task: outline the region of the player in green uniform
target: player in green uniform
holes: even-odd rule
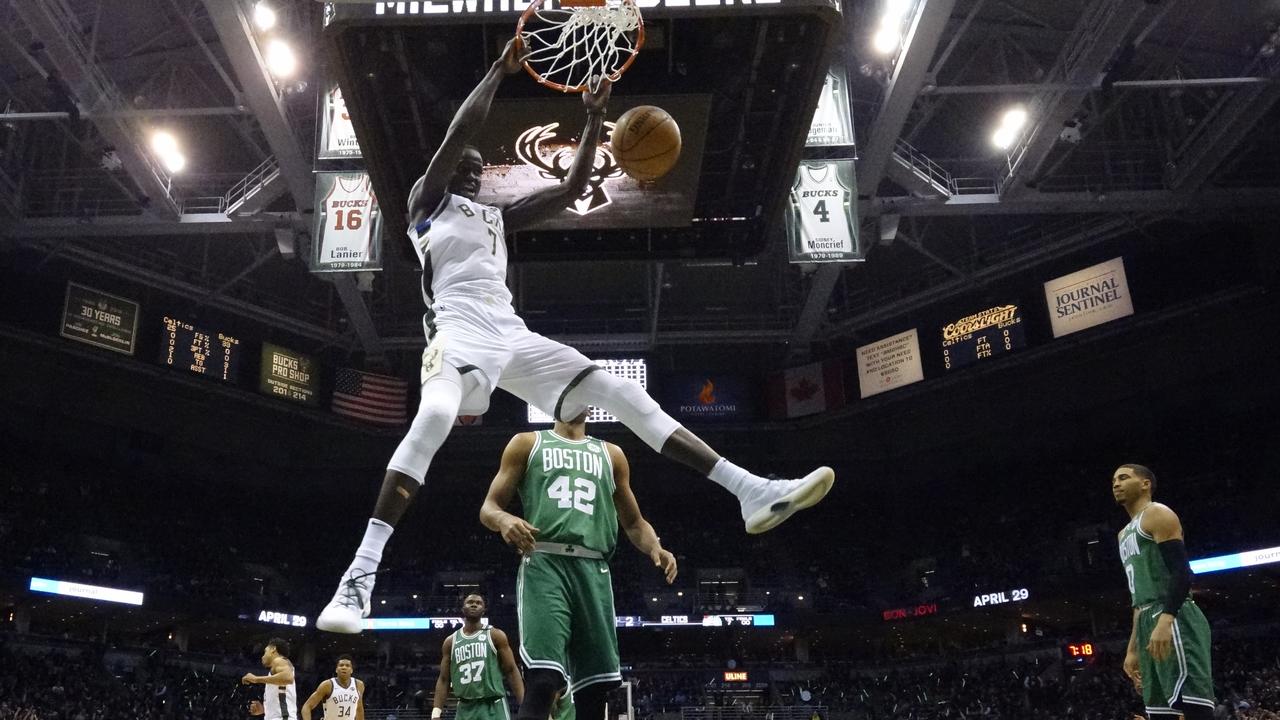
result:
[[[1210,656],[1210,628],[1203,613],[1189,596],[1191,573],[1179,518],[1168,506],[1151,501],[1157,479],[1149,468],[1129,463],[1118,468],[1112,476],[1112,489],[1116,502],[1124,507],[1132,519],[1118,534],[1119,548],[1134,609],[1133,626],[1123,668],[1141,694],[1150,717],[1184,715],[1187,720],[1212,720],[1214,703]]]
[[[442,648],[442,658],[433,701],[432,719],[441,718],[450,689],[458,699],[457,720],[510,720],[503,680],[505,676],[518,703],[523,702],[524,684],[505,632],[482,623],[486,608],[485,599],[478,594],[470,594],[463,601],[464,626],[445,639]]]
[[[609,560],[616,546],[619,526],[626,531],[629,541],[658,567],[670,584],[678,574],[675,557],[663,548],[652,526],[643,517],[629,485],[629,467],[625,456],[617,446],[586,436],[586,411],[569,422],[557,421],[552,430],[517,434],[509,443],[481,510],[482,523],[523,554],[517,582],[517,607],[520,626],[520,655],[525,665],[528,691],[519,711],[519,720],[546,720],[557,692],[571,696],[577,719],[603,720],[606,692],[621,683]],[[525,515],[522,519],[504,510],[518,492]]]

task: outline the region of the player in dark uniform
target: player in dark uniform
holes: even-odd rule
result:
[[[503,679],[504,674],[518,703],[522,703],[525,691],[522,677],[516,664],[507,636],[502,630],[482,624],[487,604],[482,596],[472,593],[463,600],[464,626],[445,639],[442,648],[442,658],[433,701],[432,719],[441,717],[450,689],[459,700],[456,720],[510,720]]]
[[[1119,467],[1112,476],[1112,489],[1116,502],[1124,507],[1132,519],[1118,534],[1119,549],[1134,610],[1133,627],[1123,667],[1141,694],[1151,720],[1184,716],[1188,720],[1212,720],[1215,705],[1210,663],[1210,628],[1203,613],[1189,596],[1191,573],[1179,517],[1168,507],[1152,500],[1156,479],[1151,470],[1141,465],[1129,464]]]
[[[523,554],[517,581],[517,608],[520,627],[520,655],[527,669],[527,692],[518,720],[546,720],[558,693],[572,699],[572,706],[560,706],[557,718],[571,709],[582,720],[603,720],[607,692],[621,683],[609,558],[615,549],[620,524],[630,540],[672,583],[678,571],[675,557],[663,547],[653,527],[644,519],[629,484],[629,465],[620,448],[586,435],[586,410],[570,421],[557,421],[552,430],[517,434],[508,444],[481,511],[481,522]],[[504,510],[518,492],[524,514],[523,519]]]

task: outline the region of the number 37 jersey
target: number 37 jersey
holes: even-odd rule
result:
[[[507,253],[502,213],[498,208],[478,203],[447,192],[434,212],[407,231],[423,268],[424,299],[429,306],[436,300],[455,295],[497,299],[509,308],[512,297],[506,285]]]
[[[519,486],[519,493],[527,522],[539,529],[538,541],[571,544],[598,551],[609,557],[617,544],[618,522],[613,498],[614,484],[612,463],[603,441],[590,437],[580,440],[566,439],[549,430],[537,431],[534,447],[527,462],[525,474]]]

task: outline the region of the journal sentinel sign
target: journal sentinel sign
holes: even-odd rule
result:
[[[1052,330],[1055,338],[1070,334],[1133,314],[1134,310],[1122,257],[1108,261],[1044,283],[1044,290],[1049,311]]]
[[[30,580],[29,589],[34,592],[66,596],[84,599],[141,606],[143,602],[143,593],[139,592],[42,578],[33,576]]]
[[[1271,548],[1249,551],[1228,555],[1205,558],[1191,561],[1190,565],[1194,574],[1204,574],[1280,562],[1280,546]]]

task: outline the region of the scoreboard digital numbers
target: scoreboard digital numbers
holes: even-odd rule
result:
[[[265,394],[308,405],[316,405],[318,401],[316,390],[317,378],[314,361],[310,356],[269,343],[264,342],[262,346],[259,391]]]
[[[239,368],[241,339],[229,335],[201,328],[181,319],[165,316],[163,320],[164,328],[161,345],[161,363],[173,367],[181,368],[196,374],[226,382],[236,383]]]
[[[942,346],[944,365],[947,370],[964,367],[995,356],[1025,347],[1025,338],[1022,325],[1023,319],[1019,306],[1011,304],[989,308],[946,325],[942,329]]]

